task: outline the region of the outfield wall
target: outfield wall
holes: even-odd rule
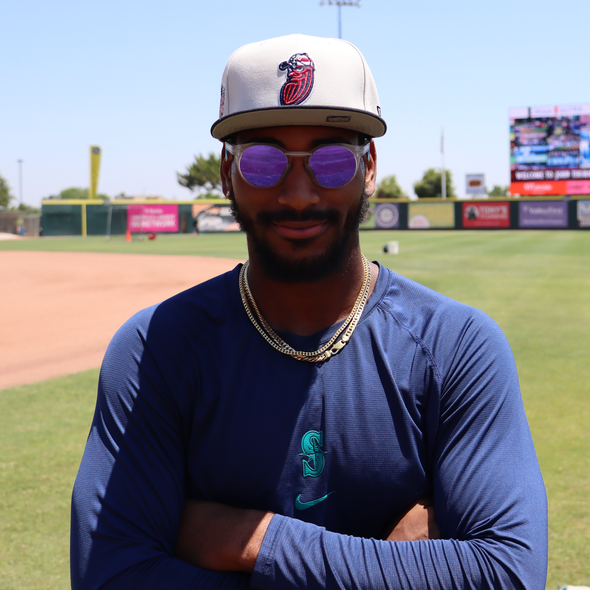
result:
[[[458,200],[425,199],[410,201],[372,199],[369,217],[361,227],[365,229],[398,229],[402,230],[425,229],[482,229],[486,230],[505,229],[590,229],[590,195],[577,198],[521,198]]]
[[[160,228],[160,231],[167,231],[171,233],[190,233],[193,229],[193,202],[181,201],[167,201],[161,200],[110,202],[97,199],[89,200],[65,200],[49,199],[42,202],[41,216],[42,236],[51,236],[124,235],[129,230],[135,233],[148,233],[141,231],[141,227],[130,229],[130,211],[138,205],[144,205],[149,208],[164,209],[172,205],[175,209],[175,222],[173,232],[168,228]]]
[[[590,229],[590,195],[573,198],[564,197],[484,199],[479,200],[431,199],[412,200],[371,199],[369,215],[361,229],[390,229],[403,230],[426,229]],[[198,217],[201,231],[235,231],[237,227],[230,216],[227,199],[200,199],[196,201],[173,201],[163,200],[108,202],[97,200],[71,201],[43,200],[41,220],[42,236],[124,235],[128,231],[132,233],[191,233],[194,229],[194,220]]]

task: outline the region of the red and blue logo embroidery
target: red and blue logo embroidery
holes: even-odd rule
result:
[[[278,69],[282,71],[287,70],[287,78],[280,91],[280,104],[287,106],[298,105],[304,102],[309,96],[313,88],[315,67],[313,60],[305,53],[296,53],[290,57],[288,61],[281,62]]]

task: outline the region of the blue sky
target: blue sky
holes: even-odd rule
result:
[[[175,171],[183,171],[196,154],[220,149],[208,132],[218,113],[220,78],[227,59],[237,47],[250,42],[295,32],[335,38],[338,33],[336,7],[320,6],[319,0],[228,0],[224,2],[131,0],[52,0],[25,0],[5,2],[0,12],[0,174],[7,179],[16,198],[19,192],[18,159],[23,159],[23,201],[36,206],[42,198],[72,186],[89,186],[89,145],[100,145],[103,150],[99,190],[108,194],[155,195],[180,199],[191,198],[191,193],[177,184]],[[407,193],[427,168],[441,166],[440,135],[444,124],[447,168],[451,170],[460,196],[464,194],[465,173],[485,173],[487,186],[508,184],[508,111],[509,107],[590,103],[588,24],[590,20],[590,1],[581,0],[558,3],[545,0],[497,0],[480,4],[463,0],[398,2],[393,0],[364,0],[361,7],[342,8],[342,36],[361,49],[376,79],[388,134],[377,141],[379,178],[394,173]]]

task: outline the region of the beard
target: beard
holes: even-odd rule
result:
[[[264,211],[258,213],[254,220],[237,207],[235,199],[231,200],[231,211],[235,220],[248,237],[249,245],[253,247],[265,275],[269,279],[285,283],[313,283],[342,270],[348,263],[358,235],[358,228],[365,219],[369,206],[368,194],[363,190],[357,207],[348,213],[342,225],[343,213],[335,209],[317,210],[312,209],[301,213],[288,209],[276,212]],[[278,254],[264,237],[265,231],[273,222],[296,221],[302,222],[314,220],[321,221],[343,226],[336,237],[323,253],[294,260]],[[291,241],[293,252],[307,247],[315,238]]]

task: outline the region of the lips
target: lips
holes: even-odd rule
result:
[[[296,221],[288,221],[272,222],[272,225],[277,233],[282,237],[286,239],[296,240],[297,239],[307,239],[319,236],[326,231],[328,224],[328,220],[322,220]]]

